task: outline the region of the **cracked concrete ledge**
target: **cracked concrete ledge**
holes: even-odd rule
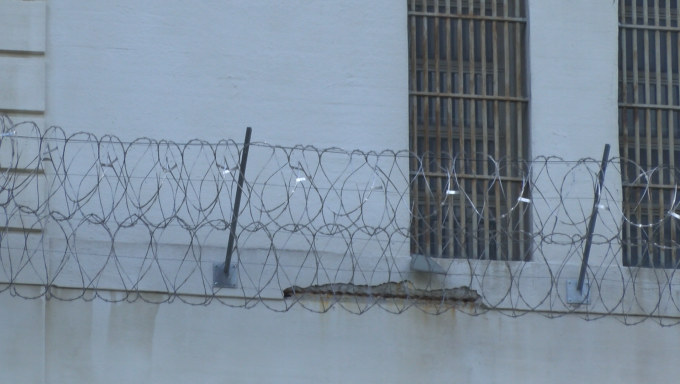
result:
[[[399,282],[390,282],[372,286],[347,284],[342,283],[332,284],[315,285],[307,287],[301,287],[295,286],[284,289],[284,297],[290,297],[308,294],[326,294],[338,296],[346,296],[373,297],[441,301],[472,302],[477,302],[482,298],[476,291],[464,286],[455,288],[430,290],[416,288],[409,280]]]

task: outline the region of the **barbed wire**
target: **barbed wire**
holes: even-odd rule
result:
[[[198,140],[183,143],[145,138],[125,142],[112,135],[98,137],[89,133],[68,134],[58,126],[42,131],[32,122],[14,123],[4,115],[0,121],[0,291],[28,299],[91,300],[168,302],[177,300],[198,306],[216,302],[237,307],[264,305],[275,311],[285,311],[297,305],[319,313],[338,307],[357,314],[375,307],[398,314],[413,307],[435,315],[453,308],[474,316],[493,309],[514,317],[533,311],[552,318],[575,312],[588,321],[612,315],[631,325],[651,318],[665,326],[680,323],[679,282],[675,274],[680,258],[676,168],[610,159],[587,275],[589,303],[570,303],[566,281],[577,278],[600,165],[597,160],[538,157],[529,161],[461,153],[411,153],[407,151],[365,151],[252,143],[238,221],[235,258],[238,265],[238,288],[217,288],[213,282],[213,264],[224,262],[243,144],[229,139],[214,143]],[[438,264],[442,273],[420,272],[414,263],[417,258]],[[126,293],[113,299],[110,290]]]

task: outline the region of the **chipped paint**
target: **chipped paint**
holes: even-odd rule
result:
[[[431,290],[415,288],[409,280],[399,282],[390,282],[372,286],[366,285],[342,284],[331,284],[315,285],[307,287],[302,287],[294,286],[283,290],[284,297],[297,297],[308,294],[325,295],[332,295],[338,297],[347,296],[370,297],[393,298],[438,301],[471,302],[478,302],[481,297],[476,291],[464,286],[447,289],[437,289]]]

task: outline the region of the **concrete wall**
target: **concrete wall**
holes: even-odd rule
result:
[[[537,205],[534,222],[536,227],[555,223],[552,211],[557,202],[565,202],[558,214],[560,218],[554,232],[570,236],[582,236],[585,232],[585,225],[565,226],[564,222],[585,223],[590,215],[594,193],[592,177],[588,177],[588,169],[595,175],[599,169],[605,144],[611,144],[610,158],[618,158],[618,2],[578,0],[574,1],[551,0],[547,1],[529,1],[529,24],[530,76],[531,80],[530,109],[531,152],[533,157],[555,157],[570,161],[588,158],[594,159],[573,170],[575,164],[551,165],[551,178],[543,176],[536,181],[536,190],[541,192],[541,197],[534,200]],[[621,221],[621,180],[612,163],[606,181],[602,204],[612,209],[601,212],[595,235],[610,238],[614,237]],[[591,258],[593,266],[612,261],[604,259],[611,255],[607,245],[593,247]],[[564,259],[564,248],[560,246],[545,246],[543,255],[556,261]],[[580,264],[580,257],[574,257],[569,262]],[[579,176],[571,180],[570,175]],[[535,173],[541,171],[538,165]]]
[[[363,1],[241,1],[203,2],[118,0],[98,3],[51,0],[47,2],[0,1],[0,87],[0,110],[19,120],[36,120],[39,127],[60,125],[69,133],[88,131],[98,135],[115,134],[125,141],[142,136],[183,141],[196,137],[214,142],[228,137],[240,142],[246,125],[254,128],[253,140],[285,145],[303,144],[365,150],[408,149],[407,39],[405,2],[391,0]],[[612,316],[589,323],[572,314],[553,321],[532,313],[513,320],[495,311],[473,318],[454,311],[435,317],[413,310],[395,317],[376,307],[360,317],[336,308],[321,316],[297,307],[286,313],[275,313],[260,305],[250,310],[228,308],[218,304],[196,307],[184,304],[108,303],[98,297],[93,301],[23,300],[2,292],[0,300],[0,381],[13,382],[266,382],[452,382],[669,381],[680,373],[667,359],[677,354],[677,327],[665,329],[650,321],[628,328]],[[617,2],[584,0],[530,0],[529,4],[530,122],[532,156],[555,155],[570,159],[600,156],[605,142],[617,149],[616,94]],[[493,264],[479,267],[493,277],[483,294],[507,307],[515,296],[503,297],[508,286],[521,292],[527,305],[557,311],[572,310],[542,296],[554,279],[575,278],[579,260],[574,258],[563,266],[563,248],[555,247],[546,251],[546,259],[565,274],[555,277],[537,262],[522,266],[522,288],[507,277],[507,265]],[[436,281],[441,286],[459,286],[469,279],[470,264],[455,261],[454,274]],[[648,293],[659,286],[653,270],[635,276]],[[589,181],[569,191],[586,206],[592,193]],[[20,281],[22,293],[37,295],[42,276]],[[79,286],[78,269],[62,272],[63,286]],[[279,289],[264,293],[267,305],[281,306]],[[618,180],[609,178],[610,203],[617,203]],[[408,271],[408,255],[396,255],[393,265]],[[597,289],[620,289],[621,277]],[[660,302],[658,297],[650,294],[634,305]],[[101,292],[104,299],[121,299],[121,292]],[[98,250],[96,241],[80,243],[81,249]],[[163,279],[142,289],[163,289]],[[549,206],[536,208],[539,215],[550,215]],[[55,269],[61,260],[40,260]],[[290,254],[292,270],[301,255]],[[604,219],[616,224],[620,219],[614,214]],[[49,244],[58,248],[61,239],[55,236]],[[313,278],[311,268],[299,280]],[[83,260],[84,269],[98,260]],[[378,265],[378,258],[361,260]],[[60,289],[65,298],[75,293]],[[307,306],[321,305],[312,299]]]
[[[662,328],[650,321],[632,327],[623,325],[612,316],[588,323],[574,314],[552,320],[535,313],[512,319],[495,311],[475,318],[454,310],[436,317],[414,310],[395,316],[377,308],[357,317],[337,308],[321,316],[298,307],[286,313],[275,313],[261,306],[248,310],[228,308],[220,304],[194,307],[181,303],[156,305],[139,302],[106,303],[102,300],[69,302],[15,299],[0,294],[2,329],[0,333],[0,381],[18,383],[119,383],[124,382],[175,383],[200,381],[205,383],[246,382],[410,383],[513,383],[536,382],[564,383],[583,382],[672,382],[677,378],[678,366],[668,363],[670,357],[680,353],[680,327]],[[101,291],[102,298],[109,300],[122,300],[121,294]],[[16,321],[16,313],[21,313],[26,320]],[[305,304],[314,308],[319,304],[312,301]]]
[[[408,149],[407,47],[406,6],[392,0],[327,2],[289,1],[246,2],[237,0],[189,3],[177,0],[141,2],[126,0],[104,3],[78,4],[68,0],[49,0],[48,7],[47,47],[49,58],[47,76],[48,124],[57,124],[73,132],[113,133],[126,140],[143,136],[185,141],[196,137],[213,142],[230,137],[241,142],[246,126],[254,127],[253,140],[285,145],[312,144],[317,146],[374,149]]]
[[[289,1],[196,3],[156,1],[142,3],[126,0],[120,2],[81,5],[68,1],[48,1],[47,46],[49,64],[47,68],[47,126],[57,125],[72,133],[85,130],[99,136],[114,134],[124,140],[147,137],[185,142],[194,138],[215,142],[226,138],[242,142],[246,126],[253,127],[253,141],[289,146],[301,144],[322,148],[335,147],[368,150],[408,150],[407,18],[405,5],[391,0],[327,2]],[[250,152],[249,168],[254,174],[271,153],[255,147]],[[289,249],[302,249],[309,244],[299,237],[285,243]],[[399,217],[404,226],[408,226],[409,216],[406,210]],[[400,159],[401,169],[409,169],[406,158]],[[96,233],[84,233],[84,237],[103,237]],[[372,174],[361,181],[368,182]]]

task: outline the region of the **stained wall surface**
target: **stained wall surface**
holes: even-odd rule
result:
[[[127,382],[172,383],[200,381],[210,383],[235,382],[506,382],[671,382],[678,376],[677,366],[669,363],[668,357],[680,353],[678,341],[680,327],[662,328],[651,320],[634,326],[625,326],[612,316],[589,322],[575,314],[552,320],[535,313],[512,319],[496,311],[474,317],[453,310],[436,317],[414,309],[396,316],[377,308],[359,316],[353,315],[338,307],[323,314],[314,313],[299,306],[286,313],[275,313],[261,305],[249,310],[214,304],[207,306],[192,306],[184,304],[108,303],[102,300],[67,302],[17,299],[1,295],[3,328],[0,332],[0,380],[7,382],[63,383],[68,382],[113,383]],[[120,293],[100,292],[106,300],[121,300]],[[311,309],[321,310],[320,302],[313,300],[303,303]]]
[[[282,145],[303,144],[361,150],[408,149],[408,62],[407,8],[405,1],[238,1],[204,2],[120,0],[88,3],[60,0],[22,2],[0,0],[0,111],[17,120],[35,120],[40,127],[59,125],[69,133],[88,131],[100,136],[113,133],[125,141],[142,136],[183,141],[197,137],[213,142],[228,138],[240,141],[246,126],[254,127],[253,140]],[[386,382],[668,382],[680,374],[668,357],[678,355],[678,327],[662,328],[651,320],[629,328],[610,316],[590,323],[573,314],[552,321],[534,313],[514,319],[496,311],[474,318],[454,311],[436,317],[413,310],[394,316],[377,307],[359,317],[337,308],[322,316],[297,307],[286,313],[274,313],[261,305],[249,310],[228,308],[218,304],[197,307],[184,304],[109,303],[101,299],[66,302],[42,299],[25,300],[2,292],[0,304],[0,382]],[[616,148],[617,132],[617,2],[585,0],[530,0],[528,6],[531,155],[554,155],[566,158],[599,157],[606,142]],[[574,189],[574,197],[591,196],[590,183]],[[101,292],[106,299],[121,299],[121,292]],[[559,263],[563,256],[557,248],[549,256]],[[39,294],[39,288],[22,285],[21,290]],[[305,304],[313,308],[321,303],[313,300]]]

